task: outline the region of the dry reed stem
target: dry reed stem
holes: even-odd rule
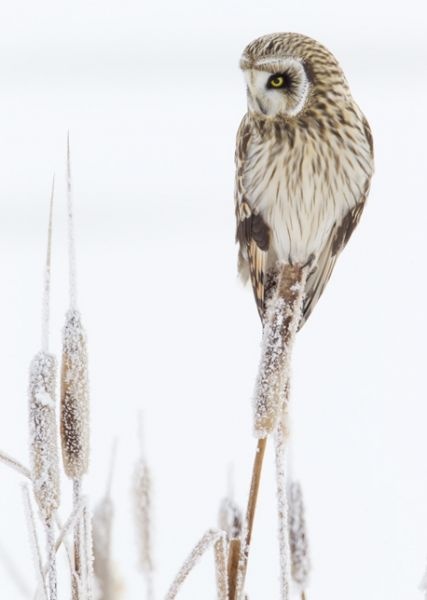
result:
[[[34,567],[38,581],[38,586],[42,591],[44,600],[48,600],[48,595],[43,570],[43,565],[39,542],[36,528],[34,512],[32,506],[28,487],[26,484],[22,484],[22,489],[24,508],[32,553]]]
[[[31,474],[30,470],[15,459],[2,451],[0,451],[0,462],[8,466],[13,469],[20,474],[27,478],[31,480]]]
[[[222,537],[226,540],[226,536],[225,532],[215,529],[209,529],[203,536],[193,549],[185,561],[169,589],[164,600],[174,600],[188,575],[192,570],[205,552]]]
[[[236,596],[238,585],[238,570],[240,561],[241,547],[241,542],[240,538],[234,538],[229,540],[228,557],[228,580],[229,596],[230,600],[234,600]]]
[[[238,600],[239,596],[238,593],[243,591],[246,574],[249,550],[252,537],[253,526],[262,469],[262,466],[266,448],[267,438],[261,438],[257,440],[257,445],[253,467],[246,516],[246,525],[245,530],[244,543],[241,549],[241,555],[238,570],[235,574],[240,581],[238,585],[237,581],[230,581],[229,585],[231,589],[236,590],[234,597],[230,596],[230,600]]]

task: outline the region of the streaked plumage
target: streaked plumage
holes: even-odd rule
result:
[[[244,280],[250,276],[260,314],[263,318],[266,297],[274,286],[277,263],[309,265],[309,269],[301,326],[308,317],[326,285],[339,254],[346,244],[358,222],[366,200],[373,171],[373,155],[372,138],[368,123],[353,99],[341,68],[331,53],[316,41],[299,34],[279,33],[261,37],[247,46],[239,63],[246,77],[248,96],[248,110],[238,129],[236,151],[236,200],[237,238],[240,245],[239,258],[239,272]]]

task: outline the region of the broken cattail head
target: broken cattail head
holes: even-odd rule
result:
[[[289,504],[289,529],[291,557],[291,567],[293,580],[300,585],[303,590],[307,586],[310,570],[310,561],[307,534],[305,516],[305,510],[301,486],[298,482],[292,482],[289,486],[288,490]]]
[[[231,539],[240,538],[242,527],[242,512],[240,508],[230,497],[226,497],[221,501],[218,518],[218,524],[220,529],[226,532],[228,537]]]
[[[31,458],[31,471],[34,489],[34,493],[41,515],[45,522],[50,521],[59,504],[59,467],[57,443],[55,402],[56,364],[54,356],[41,351],[35,356],[31,364],[30,373],[29,396],[29,407]]]
[[[71,308],[67,313],[63,336],[63,347],[61,381],[61,435],[64,469],[68,477],[79,480],[86,472],[88,468],[89,452],[89,410],[88,387],[88,376],[86,338],[79,312]]]

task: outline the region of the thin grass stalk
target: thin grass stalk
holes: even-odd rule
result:
[[[164,600],[174,600],[187,577],[196,565],[205,552],[221,538],[226,536],[225,532],[215,529],[210,529],[203,536],[193,549],[188,557],[185,561],[169,589]]]
[[[92,530],[92,524],[88,504],[86,501],[83,507],[83,514],[81,532],[81,555],[82,559],[81,570],[82,575],[81,579],[83,595],[84,600],[93,600],[93,553]]]
[[[234,597],[230,596],[230,600],[239,600],[240,595],[243,591],[246,573],[253,528],[256,507],[264,457],[267,441],[266,437],[257,440],[257,446],[253,466],[250,489],[247,508],[243,542],[241,545],[240,552],[239,565],[236,573],[230,566],[229,572],[236,577],[236,581],[230,580],[229,585],[231,590],[236,590]]]
[[[31,473],[29,469],[23,465],[18,461],[4,452],[0,450],[0,462],[8,466],[14,470],[18,473],[31,480]]]
[[[44,600],[48,600],[48,596],[46,584],[43,571],[43,563],[37,531],[35,522],[35,518],[27,484],[22,484],[22,491],[24,508],[32,553],[33,561],[34,566],[39,588],[42,592]]]

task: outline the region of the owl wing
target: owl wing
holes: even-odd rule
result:
[[[367,178],[360,200],[354,207],[347,212],[341,222],[335,224],[325,245],[320,254],[315,267],[309,274],[307,280],[305,298],[303,308],[303,312],[299,328],[301,328],[310,315],[314,307],[322,294],[334,268],[337,258],[348,242],[354,230],[358,224],[365,205],[369,191],[372,172]],[[366,118],[362,116],[362,126],[365,139],[368,146],[368,153],[372,162],[374,154],[372,133]]]
[[[341,223],[334,226],[328,239],[319,256],[314,269],[309,273],[306,284],[306,291],[302,316],[299,328],[301,328],[310,315],[313,309],[323,292],[325,287],[328,282],[338,257],[350,238],[360,219],[365,203],[366,197],[347,213]]]
[[[239,244],[239,270],[243,278],[246,265],[248,267],[256,303],[261,319],[263,319],[265,298],[265,288],[266,262],[270,239],[270,230],[261,215],[252,208],[245,193],[243,181],[244,166],[248,147],[252,133],[252,128],[245,115],[242,121],[237,134],[235,159],[236,169],[235,207],[236,219],[236,240]]]

